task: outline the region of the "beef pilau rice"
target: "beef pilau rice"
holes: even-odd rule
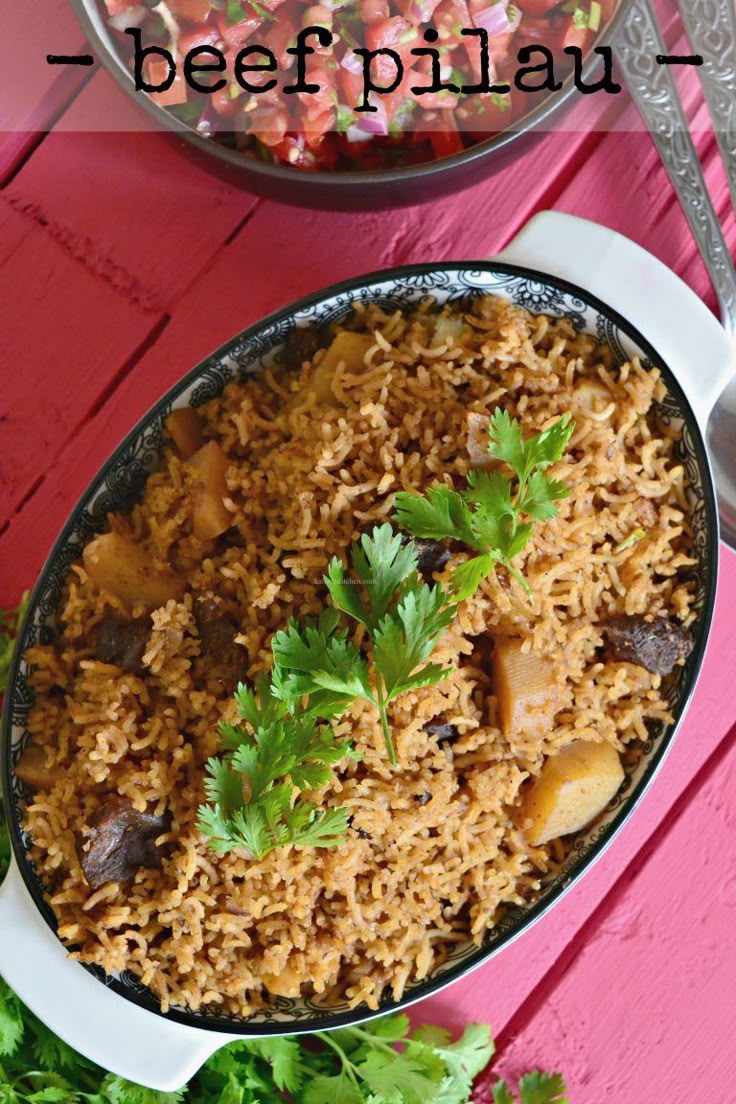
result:
[[[217,440],[227,456],[229,530],[203,542],[192,533],[192,479],[185,460],[172,444],[131,514],[110,516],[109,526],[151,550],[154,566],[184,575],[186,592],[155,609],[127,604],[96,586],[79,560],[68,574],[57,644],[28,651],[37,701],[28,720],[33,745],[44,747],[47,781],[29,800],[25,814],[32,856],[65,941],[79,960],[134,975],[168,1006],[251,1014],[278,996],[309,996],[371,1006],[433,972],[457,942],[481,941],[508,905],[532,900],[544,872],[565,853],[564,840],[533,848],[517,824],[516,806],[525,781],[572,740],[607,741],[621,752],[647,737],[647,724],[670,721],[660,676],[607,654],[602,625],[615,614],[667,615],[687,626],[693,621],[692,548],[685,474],[673,451],[677,431],[660,423],[653,405],[666,393],[658,372],[635,361],[618,367],[613,353],[563,320],[532,315],[500,298],[488,296],[440,312],[432,302],[395,315],[360,304],[349,326],[374,337],[359,371],[340,364],[325,387],[318,368],[324,354],[226,386],[222,396],[199,409],[205,440]],[[364,757],[338,765],[332,783],[311,798],[321,806],[345,805],[352,815],[347,837],[335,850],[284,847],[256,862],[245,853],[213,854],[195,828],[207,759],[218,752],[218,721],[235,718],[232,685],[269,669],[271,635],[292,617],[318,615],[327,602],[322,576],[332,555],[344,556],[358,535],[390,517],[396,490],[421,490],[442,480],[462,486],[469,467],[469,415],[486,415],[499,404],[519,420],[528,435],[569,411],[577,424],[568,451],[552,472],[573,488],[556,518],[537,527],[517,565],[534,592],[533,606],[503,568],[486,579],[443,638],[433,658],[454,668],[446,682],[402,696],[390,709],[399,767],[390,768],[375,710],[359,702],[334,726]],[[160,817],[161,869],[141,867],[128,879],[90,887],[80,865],[79,845],[111,794]],[[502,734],[489,659],[498,638],[521,638],[529,650],[555,658],[559,708],[543,734]],[[111,617],[141,619],[146,628],[138,659],[99,656],[100,624]],[[219,645],[203,627],[206,603],[222,612]],[[434,578],[446,581],[452,564],[444,563]]]

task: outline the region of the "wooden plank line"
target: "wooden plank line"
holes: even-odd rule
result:
[[[73,68],[60,72],[34,108],[33,120],[43,120],[43,125],[27,131],[7,132],[3,135],[2,150],[2,162],[0,166],[0,190],[6,188],[15,178],[48,136],[51,130],[72,105],[100,67],[98,62],[90,69]]]
[[[226,237],[223,244],[224,247],[231,245],[241,232],[245,228],[257,211],[266,201],[263,197],[258,197],[254,205]]]
[[[78,432],[91,422],[107,403],[113,394],[136,366],[155,345],[171,321],[171,316],[165,312],[158,320],[144,339],[139,344],[112,377],[83,417],[77,428]]]
[[[680,820],[719,770],[722,762],[736,747],[736,724],[721,740],[678,796],[659,824],[649,835],[612,884],[608,892],[579,928],[558,957],[549,967],[540,981],[528,994],[498,1034],[496,1041],[496,1055],[500,1059],[517,1037],[529,1027],[542,1007],[558,987],[579,954],[581,946],[598,932],[606,918],[614,911],[633,880],[662,847]]]
[[[93,276],[105,282],[132,305],[148,312],[160,314],[164,311],[164,304],[160,302],[155,292],[145,286],[140,278],[99,250],[90,236],[78,234],[70,228],[48,218],[39,204],[25,201],[16,195],[4,195],[3,200],[15,213],[37,225],[71,258],[82,265]]]

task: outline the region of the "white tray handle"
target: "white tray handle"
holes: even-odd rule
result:
[[[49,1027],[73,1048],[102,1067],[130,1080],[161,1091],[171,1091],[182,1086],[212,1053],[236,1036],[192,1028],[172,1022],[145,1010],[108,989],[76,962],[68,958],[63,947],[44,921],[24,884],[16,864],[13,860],[0,891],[0,973],[23,1001]]]
[[[535,215],[495,260],[529,268],[564,279],[597,297],[632,323],[651,344],[674,373],[684,390],[702,429],[717,398],[736,369],[734,347],[715,317],[693,291],[658,259],[622,235],[598,224],[566,214],[549,211]]]

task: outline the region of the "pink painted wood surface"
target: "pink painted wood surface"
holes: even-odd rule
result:
[[[736,825],[736,732],[733,728],[717,756],[710,761],[669,816],[663,819],[654,837],[590,919],[580,937],[501,1042],[499,1070],[511,1077],[528,1068],[529,1061],[565,1071],[575,1104],[618,1102],[732,1101],[734,1064],[733,1026],[736,983],[736,866],[732,858]]]
[[[299,211],[258,200],[213,180],[155,135],[93,133],[119,93],[100,72],[64,110],[64,127],[15,159],[13,180],[0,195],[0,298],[7,313],[0,359],[4,387],[0,446],[0,604],[11,604],[32,581],[70,507],[115,444],[170,383],[235,331],[299,295],[344,277],[394,264],[423,260],[486,256],[498,251],[535,210],[551,206],[598,220],[638,240],[681,274],[712,305],[712,293],[683,218],[650,142],[617,107],[619,133],[576,133],[572,116],[565,131],[544,136],[528,158],[462,195],[402,211],[345,215]],[[629,1069],[632,1038],[670,1058],[676,1013],[653,1016],[646,999],[656,977],[671,977],[672,993],[679,993],[676,942],[650,939],[648,925],[661,922],[656,890],[645,892],[634,871],[659,871],[652,887],[679,880],[684,865],[700,872],[703,901],[715,901],[724,875],[717,863],[699,861],[712,825],[702,811],[704,793],[719,793],[720,764],[728,759],[727,733],[736,717],[736,651],[731,627],[736,613],[736,556],[724,552],[719,600],[709,655],[689,716],[655,786],[612,847],[578,887],[531,931],[481,970],[417,1009],[417,1018],[438,1017],[455,1024],[472,1017],[491,1020],[505,1047],[504,1062],[521,1067],[543,1061],[570,1071],[576,1104],[615,1099],[621,1071]],[[732,247],[736,230],[712,136],[703,130],[692,79],[686,88],[711,189]],[[704,1027],[698,1040],[703,1090],[696,1099],[722,1099],[719,1059]],[[687,1098],[674,1081],[660,1094],[641,1061],[630,1078],[632,1104]],[[593,981],[603,950],[614,981],[626,975],[628,983],[602,990]],[[711,844],[731,882],[736,876],[720,826]],[[723,991],[715,970],[707,975],[702,995],[703,1023],[708,1024],[707,1001]],[[693,962],[692,926],[682,925],[682,963]],[[663,827],[693,817],[699,828],[680,836]],[[630,940],[621,937],[634,907],[640,915]],[[595,1031],[603,993],[607,1015]],[[628,901],[613,929],[607,921]],[[722,1014],[724,1031],[735,1024]]]
[[[90,79],[91,69],[67,69],[50,67],[46,62],[47,53],[78,54],[85,45],[84,36],[66,0],[47,0],[42,3],[5,5],[3,9],[3,33],[6,46],[4,51],[0,101],[0,184],[12,173],[72,100],[77,90]]]

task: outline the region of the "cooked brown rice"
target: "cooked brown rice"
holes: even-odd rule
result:
[[[106,612],[141,615],[95,587],[79,561],[69,573],[57,645],[29,650],[37,699],[29,730],[64,777],[29,801],[24,822],[33,839],[32,860],[46,887],[62,938],[81,961],[133,973],[156,994],[163,1006],[212,1007],[247,1015],[277,996],[313,995],[375,1006],[387,990],[398,999],[407,984],[430,975],[457,941],[482,940],[508,904],[529,901],[559,846],[532,849],[514,822],[514,806],[525,779],[574,738],[608,741],[620,750],[646,737],[648,722],[669,720],[659,677],[638,666],[604,659],[600,622],[611,613],[663,613],[692,622],[693,587],[683,579],[693,561],[684,472],[674,455],[674,431],[658,423],[652,404],[665,393],[659,374],[635,361],[617,368],[614,355],[565,321],[533,316],[501,299],[487,296],[446,315],[467,319],[454,338],[434,336],[438,308],[430,302],[410,314],[385,314],[377,306],[357,307],[358,326],[376,336],[362,372],[337,371],[332,387],[336,401],[320,401],[309,384],[322,353],[299,369],[229,384],[221,397],[200,408],[207,437],[219,441],[231,462],[227,478],[234,528],[204,545],[191,534],[191,490],[182,460],[172,446],[130,516],[111,515],[111,528],[151,543],[158,561],[186,573],[190,589],[154,612],[142,678],[98,661],[91,646],[92,630]],[[216,657],[202,655],[191,595],[211,591],[237,613],[249,680],[269,667],[271,635],[290,618],[319,613],[327,600],[321,577],[332,554],[343,554],[369,523],[390,517],[394,492],[448,479],[461,486],[468,468],[467,413],[488,413],[499,403],[520,420],[526,433],[538,431],[569,410],[577,423],[567,456],[552,472],[574,488],[554,521],[539,525],[518,564],[536,596],[533,608],[503,569],[483,583],[439,646],[436,658],[455,668],[449,680],[398,699],[391,712],[399,768],[389,767],[375,711],[358,703],[336,726],[364,752],[362,762],[347,762],[316,800],[322,805],[345,805],[353,815],[346,839],[336,850],[282,847],[258,863],[241,854],[214,855],[194,827],[206,760],[218,750],[218,720],[235,717],[231,695],[221,687]],[[161,870],[140,869],[131,882],[88,887],[76,852],[80,833],[109,794],[125,795],[140,809],[168,810],[172,817]],[[561,707],[544,739],[502,736],[488,665],[489,642],[497,635],[524,637],[531,649],[558,657]],[[461,731],[455,744],[437,742],[422,727],[440,714]],[[619,552],[616,546],[641,527],[646,535]]]

